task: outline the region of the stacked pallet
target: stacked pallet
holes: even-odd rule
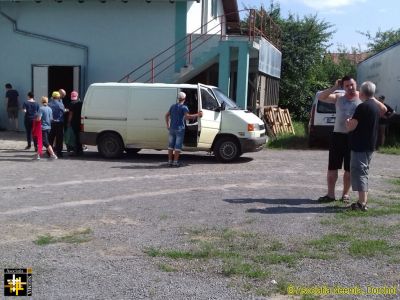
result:
[[[268,106],[264,107],[264,115],[266,120],[268,124],[271,128],[275,136],[276,135],[284,133],[290,133],[295,134],[294,128],[291,119],[290,114],[288,109],[282,109],[276,106]]]

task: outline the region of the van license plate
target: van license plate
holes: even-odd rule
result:
[[[335,123],[335,117],[329,117],[327,118],[326,119],[327,123]]]

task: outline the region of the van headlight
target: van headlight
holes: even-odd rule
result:
[[[259,131],[260,129],[260,128],[259,124],[248,124],[247,129],[249,132],[255,131]]]

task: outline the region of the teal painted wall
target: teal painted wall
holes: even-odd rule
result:
[[[174,43],[176,35],[175,26],[175,5],[168,2],[160,2],[130,1],[126,3],[119,1],[109,1],[102,3],[95,1],[86,1],[82,4],[75,1],[64,1],[60,3],[53,1],[43,1],[39,3],[22,1],[18,3],[6,2],[0,2],[0,10],[17,21],[19,29],[42,34],[88,46],[89,51],[87,75],[88,83],[99,82],[116,81],[134,68]],[[12,23],[0,15],[0,36],[2,41],[0,49],[0,82],[4,90],[4,84],[10,81],[20,94],[20,101],[24,100],[27,93],[32,87],[32,75],[31,68],[32,64],[57,65],[76,65],[85,66],[84,51],[71,47],[14,33]],[[0,127],[4,127],[3,121],[7,118],[5,112],[0,110]],[[0,100],[0,107],[4,107],[4,95]],[[22,128],[22,117],[20,116],[21,124]]]
[[[176,62],[175,67],[175,71],[179,71],[181,67],[183,67],[186,63],[185,57],[186,47],[186,42],[187,42],[185,38],[187,33],[186,29],[187,27],[187,2],[176,2],[175,25],[175,41],[181,41],[175,46],[176,52],[175,56]]]

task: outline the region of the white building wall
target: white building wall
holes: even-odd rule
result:
[[[200,29],[203,24],[205,26],[204,29],[209,34],[221,33],[221,22],[225,22],[223,18],[215,18],[224,14],[223,5],[221,0],[217,0],[217,12],[216,17],[212,15],[212,4],[213,0],[203,0],[198,3],[196,1],[192,2],[188,2],[187,27],[187,33],[201,33]],[[225,26],[222,26],[223,34],[225,34]]]
[[[376,96],[385,95],[385,102],[397,111],[400,111],[400,44],[399,44],[387,49],[380,53],[360,63],[357,69],[357,80],[359,84],[368,80],[374,82],[377,87]]]

